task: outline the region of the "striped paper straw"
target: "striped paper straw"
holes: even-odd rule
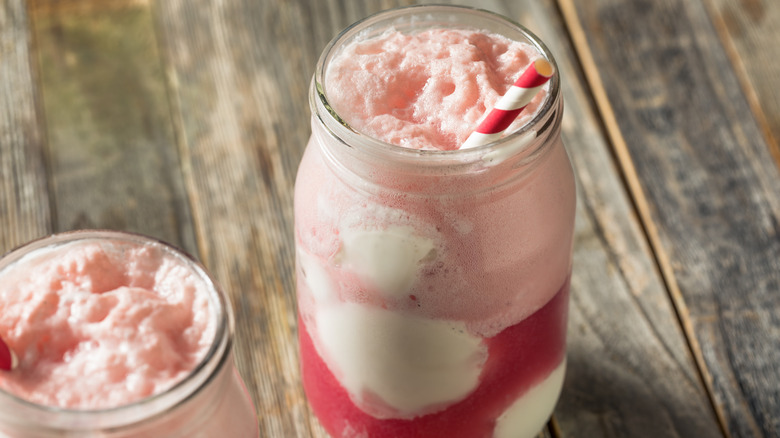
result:
[[[17,357],[2,338],[0,338],[0,370],[10,371],[17,367],[18,361]]]
[[[538,59],[529,66],[506,93],[499,100],[496,105],[464,143],[461,148],[469,148],[484,145],[499,139],[503,133],[528,104],[554,73],[552,65],[546,59]]]

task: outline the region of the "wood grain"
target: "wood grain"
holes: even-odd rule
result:
[[[0,225],[0,254],[30,240],[47,234],[51,231],[50,214],[43,146],[42,124],[36,111],[34,77],[30,67],[28,20],[25,4],[23,0],[10,0],[0,4]]]
[[[701,3],[667,0],[662,2],[560,1],[571,27],[582,30],[576,42],[585,65],[593,83],[602,88],[604,99],[597,101],[616,150],[646,230],[726,430],[732,436],[778,436],[780,404],[780,348],[778,338],[780,302],[777,298],[780,256],[779,221],[780,177],[758,124],[754,120],[730,64]]]
[[[739,2],[723,0],[705,0],[708,9],[745,94],[757,122],[763,131],[769,148],[778,166],[780,166],[780,94],[777,90],[777,82],[780,77],[780,60],[772,55],[780,39],[780,2],[774,1],[746,0]]]
[[[58,231],[80,228],[106,228],[142,232],[183,247],[190,252],[196,253],[186,193],[183,187],[160,57],[158,53],[150,6],[142,2],[119,1],[106,8],[104,2],[84,0],[49,1],[30,1],[30,15],[35,38],[41,92],[46,121],[47,152],[54,209],[54,228]]]

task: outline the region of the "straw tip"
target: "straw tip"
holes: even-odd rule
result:
[[[18,358],[14,352],[8,346],[1,338],[0,340],[0,370],[11,371],[18,366]]]
[[[534,67],[538,74],[548,78],[554,74],[554,69],[551,63],[544,58],[540,58],[534,62]]]

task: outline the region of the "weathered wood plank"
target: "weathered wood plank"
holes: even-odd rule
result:
[[[0,4],[0,254],[31,239],[43,236],[51,231],[50,214],[43,150],[43,139],[40,133],[41,124],[36,112],[34,78],[30,66],[28,20],[25,2],[21,0],[10,0]]]
[[[736,2],[725,0],[705,0],[711,15],[744,90],[749,104],[760,126],[764,132],[770,151],[780,167],[780,94],[777,89],[777,83],[780,76],[780,13],[780,1],[748,1]]]
[[[106,228],[142,232],[178,245],[191,252],[196,253],[186,193],[181,183],[181,174],[167,99],[161,59],[158,53],[150,7],[146,2],[121,0],[108,3],[88,0],[48,1],[30,1],[30,13],[34,31],[43,108],[45,112],[54,214],[54,228],[59,231],[77,228]]]
[[[780,282],[780,176],[715,31],[701,3],[675,0],[622,2],[609,0],[560,1],[592,85],[597,91],[596,99],[646,230],[685,327],[723,423],[731,436],[780,436],[780,337],[778,286]]]

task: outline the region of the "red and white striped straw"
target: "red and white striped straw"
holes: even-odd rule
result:
[[[469,148],[484,145],[499,139],[503,133],[528,104],[554,73],[552,65],[546,59],[538,59],[529,66],[506,93],[499,100],[496,105],[464,143],[461,148]]]
[[[10,371],[14,369],[18,364],[18,359],[12,350],[8,346],[4,340],[0,337],[0,370]]]

